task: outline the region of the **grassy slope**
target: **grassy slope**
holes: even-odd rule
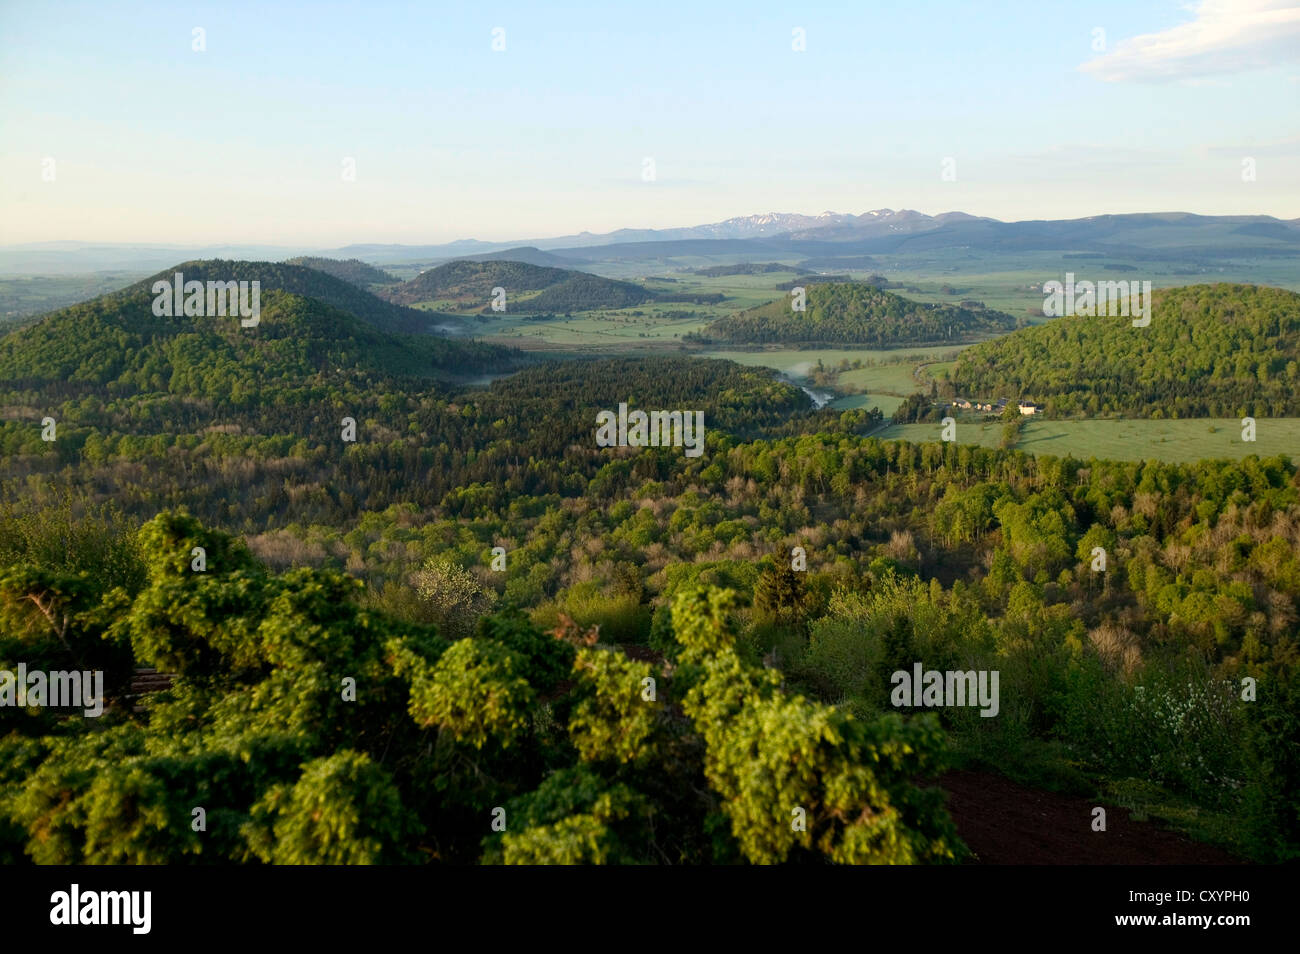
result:
[[[1255,443],[1243,442],[1240,421],[1230,419],[1038,421],[1027,422],[1016,448],[1032,454],[1123,460],[1154,459],[1169,462],[1184,463],[1213,458],[1238,459],[1249,456],[1300,455],[1300,417],[1258,420]],[[997,447],[1003,430],[1000,422],[957,421],[957,442]],[[939,440],[940,424],[909,424],[891,426],[881,437],[919,442]]]

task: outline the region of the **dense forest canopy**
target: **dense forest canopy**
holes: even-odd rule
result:
[[[219,260],[198,260],[182,263],[159,273],[125,290],[126,295],[139,290],[149,291],[157,281],[172,282],[176,273],[182,273],[185,281],[260,281],[262,291],[279,290],[313,299],[347,312],[359,320],[382,331],[405,334],[428,334],[436,323],[436,315],[400,306],[385,300],[345,280],[317,269],[294,264]]]
[[[1173,465],[1038,457],[959,444],[912,444],[869,437],[879,415],[821,408],[770,370],[691,358],[611,359],[537,365],[474,390],[447,384],[437,373],[455,341],[394,336],[319,300],[271,288],[256,330],[232,320],[156,317],[140,289],[66,309],[0,342],[0,667],[102,668],[111,705],[100,720],[0,708],[0,857],[6,861],[593,862],[953,861],[966,855],[929,780],[947,764],[983,765],[1079,792],[1156,792],[1215,828],[1232,849],[1266,861],[1300,856],[1300,558],[1300,476],[1289,458]],[[956,707],[928,713],[890,700],[891,673],[914,667],[1001,672],[999,716]],[[704,411],[706,450],[596,446],[595,412],[618,406]],[[171,674],[170,686],[141,698],[132,687],[140,666]],[[205,834],[189,826],[196,805],[207,810]]]
[[[436,373],[462,373],[511,367],[519,358],[508,349],[469,341],[382,332],[349,312],[300,295],[264,287],[260,297],[261,313],[257,327],[243,327],[238,317],[156,316],[152,310],[153,294],[136,288],[73,306],[0,338],[0,386],[16,400],[41,400],[50,411],[49,398],[83,397],[93,403],[116,396],[153,393],[202,398],[224,404],[263,403],[281,388],[299,393],[316,377],[342,385],[358,374],[376,383],[382,378],[410,376],[428,379]]]
[[[374,285],[385,285],[397,283],[398,279],[381,269],[357,259],[339,259],[305,256],[286,259],[286,264],[304,266],[328,274],[367,290]]]
[[[706,277],[719,277],[737,275],[748,275],[763,274],[775,272],[787,272],[806,273],[810,270],[801,265],[792,265],[779,262],[769,262],[767,263],[742,263],[701,267],[694,270],[695,274]]]
[[[484,306],[492,300],[494,287],[506,288],[509,298],[524,292],[537,291],[566,281],[575,274],[568,269],[542,266],[519,262],[495,260],[482,261],[456,260],[427,270],[410,280],[382,291],[387,300],[406,305],[429,301],[454,301],[472,308]]]
[[[719,302],[725,297],[720,293],[681,293],[654,291],[639,283],[610,279],[580,271],[495,259],[478,261],[458,260],[428,270],[406,283],[380,291],[387,299],[405,304],[436,301],[453,304],[457,308],[487,313],[497,309],[506,313],[561,314],[602,309],[631,307],[653,301],[668,302]],[[494,303],[504,306],[494,310]]]
[[[515,611],[484,618],[473,635],[449,641],[428,626],[398,621],[362,607],[356,582],[329,570],[270,574],[236,541],[181,515],[161,514],[139,530],[141,572],[131,586],[96,595],[70,575],[48,574],[40,580],[61,610],[77,614],[69,639],[53,641],[13,597],[34,581],[17,573],[0,573],[0,616],[9,626],[0,642],[0,662],[18,652],[56,670],[96,654],[117,674],[133,659],[176,675],[173,684],[132,713],[119,680],[104,722],[58,723],[48,711],[36,719],[0,709],[0,860],[51,863],[271,862],[278,863],[474,862],[535,863],[686,863],[812,861],[899,863],[955,860],[964,853],[935,789],[916,786],[941,765],[942,737],[933,715],[906,723],[895,713],[866,720],[783,691],[777,674],[742,660],[728,616],[734,594],[701,586],[678,594],[673,611],[678,665],[632,661],[592,630],[543,634]],[[213,556],[210,570],[193,575],[189,555],[198,546]],[[754,757],[778,769],[759,780],[744,768]],[[192,825],[196,806],[204,811],[205,828]],[[801,811],[806,822],[799,829],[785,821]]]
[[[613,280],[582,272],[572,273],[564,281],[548,287],[519,307],[542,312],[570,312],[591,310],[601,308],[621,308],[635,306],[662,297],[635,283]],[[677,300],[670,297],[665,300]]]
[[[985,397],[997,395],[1043,403],[1048,414],[1060,416],[1223,417],[1300,416],[1300,294],[1267,286],[1215,284],[1156,291],[1149,326],[1134,327],[1129,317],[1066,316],[971,348],[962,353],[947,380],[944,396]]]
[[[992,309],[914,302],[868,283],[828,282],[807,284],[805,310],[795,311],[791,296],[714,321],[690,340],[739,344],[804,343],[851,344],[876,347],[972,341],[989,334],[1009,331],[1016,327],[1016,319]]]

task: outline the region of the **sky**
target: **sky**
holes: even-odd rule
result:
[[[77,3],[0,0],[0,244],[52,241],[339,246],[351,243],[432,243],[471,238],[501,241],[633,228],[688,226],[762,212],[962,211],[1011,221],[1149,211],[1300,216],[1300,4],[1265,0],[1069,2],[817,2],[475,3]]]

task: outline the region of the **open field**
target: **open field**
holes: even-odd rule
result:
[[[51,311],[113,291],[146,277],[150,271],[106,271],[89,274],[18,276],[0,275],[0,325]]]
[[[713,305],[688,302],[652,302],[632,307],[588,310],[546,321],[527,321],[528,300],[532,295],[518,297],[511,305],[521,313],[487,314],[458,312],[464,316],[465,334],[529,350],[546,350],[557,345],[584,351],[607,354],[632,352],[645,347],[660,351],[664,345],[675,345],[683,335],[702,330],[708,323],[735,312],[772,301],[784,294],[774,286],[795,277],[793,271],[711,278],[685,274],[672,280],[642,274],[634,276],[655,292],[679,295],[724,294],[726,299]],[[446,302],[420,303],[435,310],[457,313],[457,308]]]
[[[902,361],[897,363],[885,364],[842,372],[838,377],[838,384],[842,389],[859,388],[867,392],[883,391],[905,396],[917,390],[917,382],[913,372],[919,362]]]
[[[830,402],[829,406],[836,409],[843,410],[877,407],[886,418],[891,417],[906,398],[897,395],[880,392],[874,392],[869,394],[851,394],[842,396]]]
[[[1237,459],[1253,455],[1265,457],[1281,454],[1300,458],[1300,417],[1257,420],[1256,442],[1242,442],[1239,419],[1029,421],[1024,428],[1016,449],[1036,454],[1119,460],[1155,459],[1179,464],[1212,458]],[[996,447],[1001,439],[1001,422],[982,422],[973,418],[957,420],[957,442]],[[885,439],[900,439],[919,442],[939,440],[939,424],[892,425],[881,436]]]
[[[819,361],[830,368],[843,360],[876,361],[878,366],[845,373],[845,377],[890,368],[905,367],[909,369],[917,364],[933,361],[950,352],[960,350],[960,346],[933,346],[895,349],[783,349],[746,351],[734,350],[714,350],[701,352],[699,356],[723,358],[743,364],[771,367],[793,376],[806,375]]]
[[[839,374],[835,387],[838,391],[862,392],[844,394],[830,403],[832,407],[843,409],[878,407],[886,417],[891,416],[907,396],[921,387],[912,374],[915,368],[960,350],[961,346],[935,346],[885,350],[875,349],[852,350],[840,349],[744,351],[704,351],[701,356],[729,359],[742,364],[776,368],[795,380],[806,382],[819,361],[827,368],[833,368],[843,360],[876,362],[872,366],[845,371]]]
[[[469,325],[470,333],[479,338],[526,349],[539,346],[562,345],[580,350],[624,353],[649,344],[675,344],[681,336],[700,329],[719,315],[707,313],[711,306],[672,304],[645,304],[629,309],[576,313],[572,316],[543,321],[526,320],[521,317],[494,317],[483,320],[471,319]]]

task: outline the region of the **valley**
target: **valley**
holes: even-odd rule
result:
[[[893,859],[934,862],[1022,857],[983,823],[991,810],[962,781],[995,771],[1019,825],[1047,798],[1061,815],[1086,798],[1155,818],[1203,844],[1137,830],[1133,858],[1277,858],[1283,796],[1267,757],[1294,710],[1300,512],[1299,423],[1291,389],[1300,295],[1240,281],[1161,288],[1150,327],[1030,313],[1043,299],[1016,273],[888,276],[877,267],[820,273],[800,264],[716,265],[618,278],[509,259],[453,262],[405,278],[367,262],[305,259],[297,264],[197,259],[27,322],[0,338],[0,625],[0,660],[18,650],[61,665],[66,650],[31,606],[64,606],[77,645],[103,656],[108,712],[120,712],[137,667],[172,675],[149,702],[149,719],[79,738],[0,781],[0,854],[61,863],[86,858],[72,843],[38,844],[22,832],[79,822],[40,798],[44,778],[88,765],[113,778],[107,743],[142,757],[172,734],[215,731],[211,709],[196,728],[174,728],[202,674],[231,699],[268,680],[297,680],[339,651],[381,697],[377,729],[411,745],[434,725],[452,747],[471,746],[523,794],[487,793],[530,819],[530,839],[553,823],[547,786],[633,785],[677,818],[665,851],[682,860],[773,860],[788,851],[736,819],[731,841],[698,840],[720,803],[682,795],[704,784],[699,755],[669,754],[683,732],[720,751],[767,717],[763,706],[806,705],[805,719],[835,719],[847,747],[828,750],[814,788],[860,765],[874,732],[901,733],[915,753],[942,751],[956,819],[914,800],[912,777],[889,782],[910,839]],[[929,670],[1000,673],[983,711],[941,706],[898,722],[888,684],[920,658]],[[259,322],[154,310],[150,287],[179,273],[194,281],[259,283]],[[416,815],[471,816],[481,782],[449,763],[438,769],[462,795],[421,785],[422,760],[408,754],[368,785],[396,785]],[[671,660],[704,666],[721,697],[776,665],[800,702],[778,693],[722,720],[671,677]],[[419,849],[449,862],[554,860],[554,843],[461,837],[456,827],[424,827]],[[625,724],[589,708],[631,678],[658,680],[683,709],[667,722]],[[266,728],[329,702],[332,690],[313,682],[257,701],[238,745],[267,745]],[[652,836],[635,814],[610,823],[593,802],[580,804],[602,833],[589,860],[643,860]],[[950,402],[959,395],[1041,401],[1043,414],[1014,424],[960,411],[953,442],[939,440]],[[592,432],[610,411],[652,421],[677,413],[693,427],[654,446]],[[217,850],[275,861],[298,857],[247,820]],[[605,776],[599,751],[612,724],[616,738],[638,739],[629,775]],[[327,764],[335,743],[318,729],[293,742],[293,758]],[[880,860],[830,819],[832,860]],[[1259,717],[1231,689],[1245,677],[1273,687]],[[376,860],[408,860],[406,835],[378,833]],[[383,632],[384,655],[336,644],[363,630]],[[183,859],[195,846],[164,838],[147,858]],[[178,755],[166,770],[200,785],[206,769]],[[789,287],[806,286],[811,320],[788,310]],[[237,796],[217,807],[249,820],[261,816]],[[286,777],[273,758],[251,769],[264,782]],[[177,576],[202,551],[202,586]],[[663,773],[685,772],[695,785],[659,787]],[[100,861],[140,849],[121,835]],[[1254,442],[1229,412],[1258,416]],[[504,702],[473,701],[485,679]],[[361,728],[343,730],[353,746],[369,745]],[[577,721],[556,725],[551,700]],[[1098,580],[1097,548],[1113,561]]]

